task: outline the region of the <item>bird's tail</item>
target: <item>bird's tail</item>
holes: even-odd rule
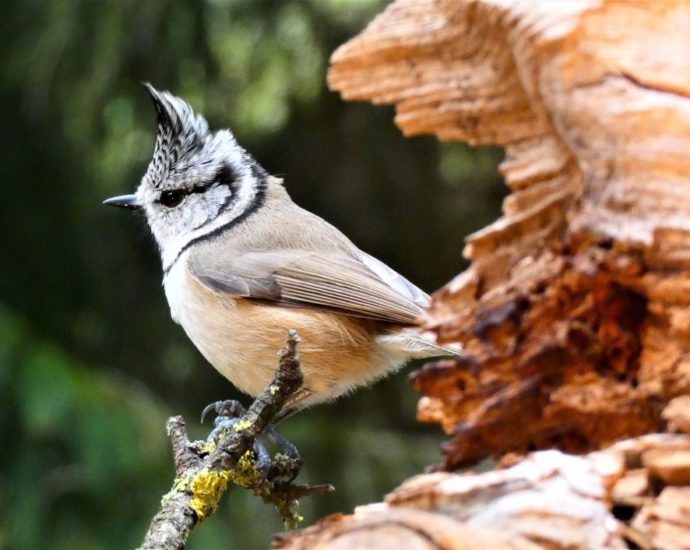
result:
[[[459,344],[447,344],[443,345],[439,344],[435,341],[435,335],[430,332],[422,332],[416,329],[406,329],[402,331],[390,334],[382,335],[377,338],[379,345],[397,352],[406,354],[410,358],[457,357],[462,356],[462,346]]]

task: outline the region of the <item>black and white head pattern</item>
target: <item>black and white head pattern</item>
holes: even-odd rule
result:
[[[207,122],[201,115],[197,115],[185,101],[165,91],[158,91],[150,85],[146,84],[156,109],[158,128],[153,157],[136,193],[138,201],[144,208],[149,225],[161,250],[164,268],[168,269],[182,251],[194,241],[231,223],[258,206],[263,199],[266,173],[237,142],[229,130],[210,131]]]

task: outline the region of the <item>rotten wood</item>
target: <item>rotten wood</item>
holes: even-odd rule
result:
[[[464,252],[472,266],[434,294],[432,307],[421,321],[443,343],[462,342],[465,356],[428,365],[412,376],[413,384],[421,393],[418,418],[439,423],[452,438],[444,446],[444,469],[452,470],[490,456],[500,459],[493,470],[481,473],[436,472],[410,478],[380,503],[359,507],[351,515],[334,515],[305,530],[277,537],[273,548],[287,550],[342,548],[494,549],[525,548],[631,548],[673,550],[690,547],[690,292],[690,74],[690,3],[680,0],[622,2],[615,0],[396,0],[360,34],[338,49],[332,56],[328,83],[346,99],[396,105],[396,122],[405,135],[434,134],[441,139],[505,147],[506,157],[499,168],[512,192],[504,201],[502,218],[468,238]]]
[[[665,429],[664,405],[690,390],[690,69],[690,3],[679,0],[622,2],[614,0],[396,0],[362,32],[333,53],[328,85],[346,99],[396,105],[395,121],[405,135],[434,134],[441,139],[504,147],[507,155],[499,168],[512,192],[503,204],[503,217],[469,237],[463,254],[472,261],[470,268],[433,295],[433,306],[422,321],[443,342],[462,342],[466,353],[460,361],[444,361],[424,368],[413,376],[413,385],[424,394],[417,413],[421,420],[440,423],[452,438],[444,447],[444,468],[452,469],[505,453],[555,447],[565,451],[587,452],[633,436]]]
[[[406,481],[379,503],[358,507],[352,515],[332,515],[303,531],[278,535],[272,547],[277,550],[321,550],[340,548],[412,548],[420,550],[433,550],[586,549],[622,550],[628,548],[675,550],[690,547],[690,435],[665,433],[644,435],[583,456],[570,455],[556,450],[534,452],[522,458],[513,456],[490,472],[461,474],[445,472],[418,475]],[[685,407],[684,414],[690,414],[690,407]]]

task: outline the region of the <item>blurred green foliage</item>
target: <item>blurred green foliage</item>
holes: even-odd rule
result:
[[[430,291],[464,268],[460,255],[463,236],[495,219],[504,192],[495,170],[496,150],[471,150],[461,144],[440,144],[432,137],[404,140],[392,123],[392,110],[343,102],[324,87],[329,54],[383,8],[380,0],[146,0],[4,0],[0,20],[0,172],[3,184],[0,218],[2,265],[0,272],[0,465],[0,548],[122,548],[135,546],[173,476],[163,421],[170,414],[184,413],[196,438],[205,434],[195,420],[203,404],[236,395],[229,384],[209,367],[170,319],[162,292],[159,261],[142,219],[100,207],[103,197],[132,191],[145,169],[153,146],[154,116],[141,80],[185,97],[217,127],[228,126],[268,171],[285,176],[287,188],[298,203],[330,220],[361,246]],[[298,445],[306,461],[304,481],[336,483],[336,494],[302,501],[307,524],[332,511],[350,511],[355,505],[376,500],[406,477],[437,461],[440,430],[414,422],[416,397],[402,374],[332,405],[309,410],[287,421],[280,429]],[[194,533],[189,548],[264,548],[281,525],[274,512],[243,491],[232,491],[217,514]]]

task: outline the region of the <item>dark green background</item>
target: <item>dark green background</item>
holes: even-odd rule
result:
[[[167,415],[184,413],[196,438],[208,431],[196,421],[204,403],[236,395],[229,384],[207,365],[169,316],[162,289],[159,259],[142,218],[100,206],[103,197],[132,191],[145,170],[153,147],[154,115],[141,80],[187,98],[216,127],[230,125],[238,138],[269,172],[282,175],[294,200],[338,226],[358,244],[430,292],[462,270],[462,237],[495,219],[504,190],[494,168],[500,154],[494,150],[470,150],[462,144],[439,144],[434,137],[404,139],[393,124],[393,109],[346,103],[325,88],[325,77],[329,53],[363,27],[384,5],[374,0],[263,1],[91,0],[3,0],[0,18],[0,172],[2,176],[0,302],[0,548],[125,548],[135,546],[173,477],[164,424]],[[408,386],[405,372],[370,389],[293,417],[280,428],[299,447],[305,459],[304,482],[334,482],[337,493],[301,502],[306,525],[333,511],[351,511],[355,505],[377,500],[404,479],[439,460],[440,428],[415,423],[416,394]],[[264,548],[281,525],[275,513],[245,491],[233,489],[217,514],[192,534],[189,549]]]

